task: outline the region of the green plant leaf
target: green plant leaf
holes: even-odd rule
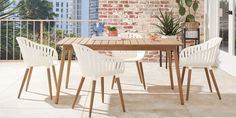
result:
[[[192,2],[194,1],[190,0],[185,0],[185,2],[186,6],[191,7],[192,6]]]
[[[198,1],[195,0],[193,4],[193,9],[195,13],[198,9],[199,7],[199,5]]]
[[[179,6],[179,14],[182,16],[184,16],[186,12],[186,10],[183,6]]]
[[[107,28],[108,31],[117,31],[117,29],[114,25],[113,27],[109,26]]]
[[[176,3],[180,4],[180,0],[176,0]]]
[[[168,12],[162,13],[164,12],[160,11],[160,16],[154,16],[158,19],[159,23],[153,24],[152,25],[156,26],[158,29],[158,33],[159,33],[163,35],[176,35],[177,31],[178,33],[181,28],[180,24],[179,26],[180,22],[180,19],[178,19],[173,16],[173,12],[171,11],[172,12]]]
[[[186,16],[186,22],[191,22],[195,21],[195,16],[191,14],[190,14]]]

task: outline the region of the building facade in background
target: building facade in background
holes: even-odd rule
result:
[[[66,31],[66,33],[70,34],[74,34],[78,36],[84,37],[88,37],[92,35],[93,31],[94,23],[88,22],[85,21],[92,20],[97,20],[98,18],[98,4],[99,4],[98,0],[48,0],[53,3],[53,10],[57,15],[58,16],[54,19],[61,20],[63,20],[61,22],[57,22],[56,24],[56,28],[59,29]],[[81,22],[78,20],[82,20],[86,22]]]
[[[80,22],[79,20],[89,21],[90,20],[97,20],[98,18],[98,14],[99,0],[48,0],[48,1],[53,3],[53,10],[56,15],[55,20],[61,20],[60,22],[56,22],[55,27],[58,30],[62,30],[67,34],[73,34],[77,36],[86,37],[92,36],[95,23],[96,22]],[[14,3],[10,6],[13,8],[17,7],[18,4],[20,0],[14,0]],[[10,18],[12,19],[19,19],[19,18],[16,13],[15,15]]]

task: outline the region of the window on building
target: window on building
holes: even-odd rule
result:
[[[61,14],[61,18],[63,18],[63,14]]]
[[[59,12],[59,8],[56,8],[56,12]]]
[[[61,9],[61,12],[63,12],[63,9]]]
[[[63,7],[63,1],[61,4],[61,7]]]
[[[68,18],[68,14],[67,13],[66,18]]]
[[[56,7],[59,7],[59,2],[56,2]]]
[[[68,6],[68,1],[66,4],[67,9],[69,5]]]
[[[66,9],[67,14],[68,13],[68,9]]]

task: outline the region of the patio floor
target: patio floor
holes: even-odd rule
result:
[[[158,63],[145,63],[143,64],[147,87],[147,90],[144,90],[142,84],[140,83],[135,63],[127,63],[125,73],[120,76],[121,80],[125,103],[126,108],[126,112],[122,112],[120,101],[118,94],[117,86],[114,87],[114,90],[110,90],[112,77],[105,77],[105,103],[101,103],[100,85],[100,81],[97,81],[97,85],[95,97],[92,117],[109,118],[119,117],[120,118],[145,118],[187,117],[236,117],[236,79],[219,69],[215,70],[215,74],[222,96],[222,100],[219,100],[215,92],[211,93],[209,91],[207,82],[205,75],[204,70],[193,70],[192,77],[192,81],[189,101],[185,101],[185,105],[181,105],[178,96],[177,85],[173,91],[170,88],[169,76],[168,71],[164,67],[160,68]],[[63,78],[61,95],[59,104],[54,104],[55,100],[55,88],[54,81],[52,81],[53,89],[53,101],[50,100],[49,96],[46,69],[44,68],[34,68],[28,92],[23,91],[21,95],[21,99],[16,99],[25,69],[23,62],[0,62],[0,118],[73,118],[88,117],[88,112],[90,99],[91,79],[85,79],[85,82],[79,97],[79,101],[77,104],[75,109],[71,109],[72,103],[81,77],[78,74],[78,69],[76,61],[72,62],[70,85],[69,83],[69,89],[65,89],[65,77]],[[185,80],[183,88],[184,93],[186,93],[186,82]],[[175,86],[177,82],[174,72]],[[58,73],[59,68],[58,64],[56,67]]]

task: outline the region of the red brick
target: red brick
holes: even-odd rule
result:
[[[152,32],[156,31],[156,27],[150,26],[151,23],[156,23],[157,21],[155,17],[154,16],[159,14],[159,9],[163,11],[167,11],[171,10],[175,13],[174,14],[175,17],[179,17],[178,10],[178,8],[175,2],[173,3],[169,0],[99,0],[99,19],[104,22],[105,22],[106,27],[108,25],[117,26],[118,30],[123,32],[124,31],[131,31],[136,30],[142,32]],[[158,61],[159,59],[159,53],[156,51],[147,51],[145,56],[144,61]],[[199,0],[200,4],[199,10],[198,11],[196,15],[196,19],[203,25],[204,23],[204,16],[203,12],[204,4],[204,0]],[[202,25],[201,28],[201,37],[203,37],[204,36],[203,27]],[[123,14],[122,16],[112,14],[116,12]],[[192,45],[193,45],[193,42],[189,42],[188,41],[187,46]],[[125,20],[130,20],[131,22],[126,23]],[[105,54],[109,54],[111,53],[107,53]]]

